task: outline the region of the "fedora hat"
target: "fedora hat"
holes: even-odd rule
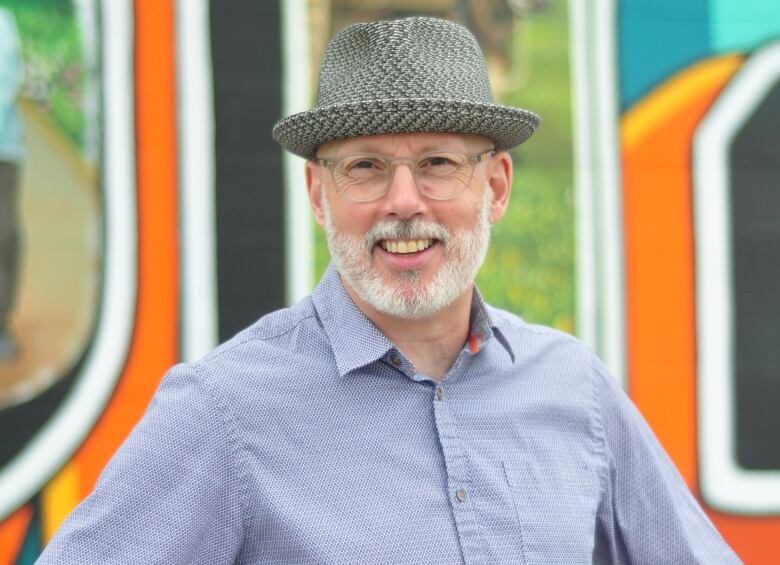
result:
[[[328,45],[321,63],[315,107],[311,110],[291,115],[277,122],[273,129],[273,136],[287,151],[312,160],[318,147],[328,141],[375,134],[417,132],[452,132],[478,134],[492,139],[500,151],[520,144],[530,137],[540,124],[540,117],[527,110],[494,104],[484,57],[475,38],[466,28],[453,22],[429,17],[413,17],[404,19],[350,25],[335,35]]]

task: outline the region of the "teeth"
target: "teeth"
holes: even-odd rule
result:
[[[405,254],[421,251],[431,246],[433,242],[431,239],[420,239],[418,240],[385,240],[381,241],[381,246],[387,251],[392,253]]]

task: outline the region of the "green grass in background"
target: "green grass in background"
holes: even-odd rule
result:
[[[543,12],[529,14],[517,23],[513,41],[510,89],[502,103],[530,109],[542,115],[542,126],[529,142],[513,152],[515,171],[512,196],[507,214],[494,228],[491,248],[477,280],[480,289],[489,303],[516,313],[528,321],[553,326],[568,332],[575,331],[574,244],[574,210],[568,24],[565,0],[556,0]],[[322,232],[317,226],[315,251],[316,271],[318,279],[330,260]]]
[[[52,120],[77,146],[82,147],[84,139],[84,117],[82,109],[83,86],[86,72],[82,64],[80,35],[71,2],[67,0],[0,0],[0,6],[8,8],[13,12],[17,22],[21,41],[24,66],[24,79],[21,95],[36,102]]]
[[[526,16],[516,27],[512,57],[513,85],[503,103],[533,110],[542,116],[542,125],[533,138],[513,152],[515,168],[513,191],[507,215],[494,227],[491,249],[477,280],[480,289],[491,304],[517,313],[529,321],[554,326],[569,332],[574,332],[575,309],[574,266],[574,211],[570,84],[568,49],[568,24],[565,1],[558,0],[546,11]]]

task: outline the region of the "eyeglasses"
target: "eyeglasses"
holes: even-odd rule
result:
[[[334,160],[324,158],[317,160],[330,172],[338,192],[350,201],[363,203],[378,200],[388,192],[394,174],[395,166],[402,164],[410,166],[417,188],[423,196],[436,200],[446,200],[453,199],[469,185],[473,177],[475,166],[482,161],[488,161],[495,153],[494,149],[474,155],[466,155],[445,151],[435,151],[412,159],[390,158],[375,154],[365,153],[350,155]]]

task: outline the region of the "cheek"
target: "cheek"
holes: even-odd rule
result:
[[[336,209],[331,209],[332,218],[335,225],[340,232],[363,237],[362,236],[371,229],[375,221],[374,216],[367,210],[363,209],[358,205],[350,205],[348,206],[340,206]]]
[[[466,202],[458,203],[457,207],[454,206],[448,210],[438,214],[436,220],[451,231],[470,230],[474,228],[479,214],[479,202],[470,199]]]

